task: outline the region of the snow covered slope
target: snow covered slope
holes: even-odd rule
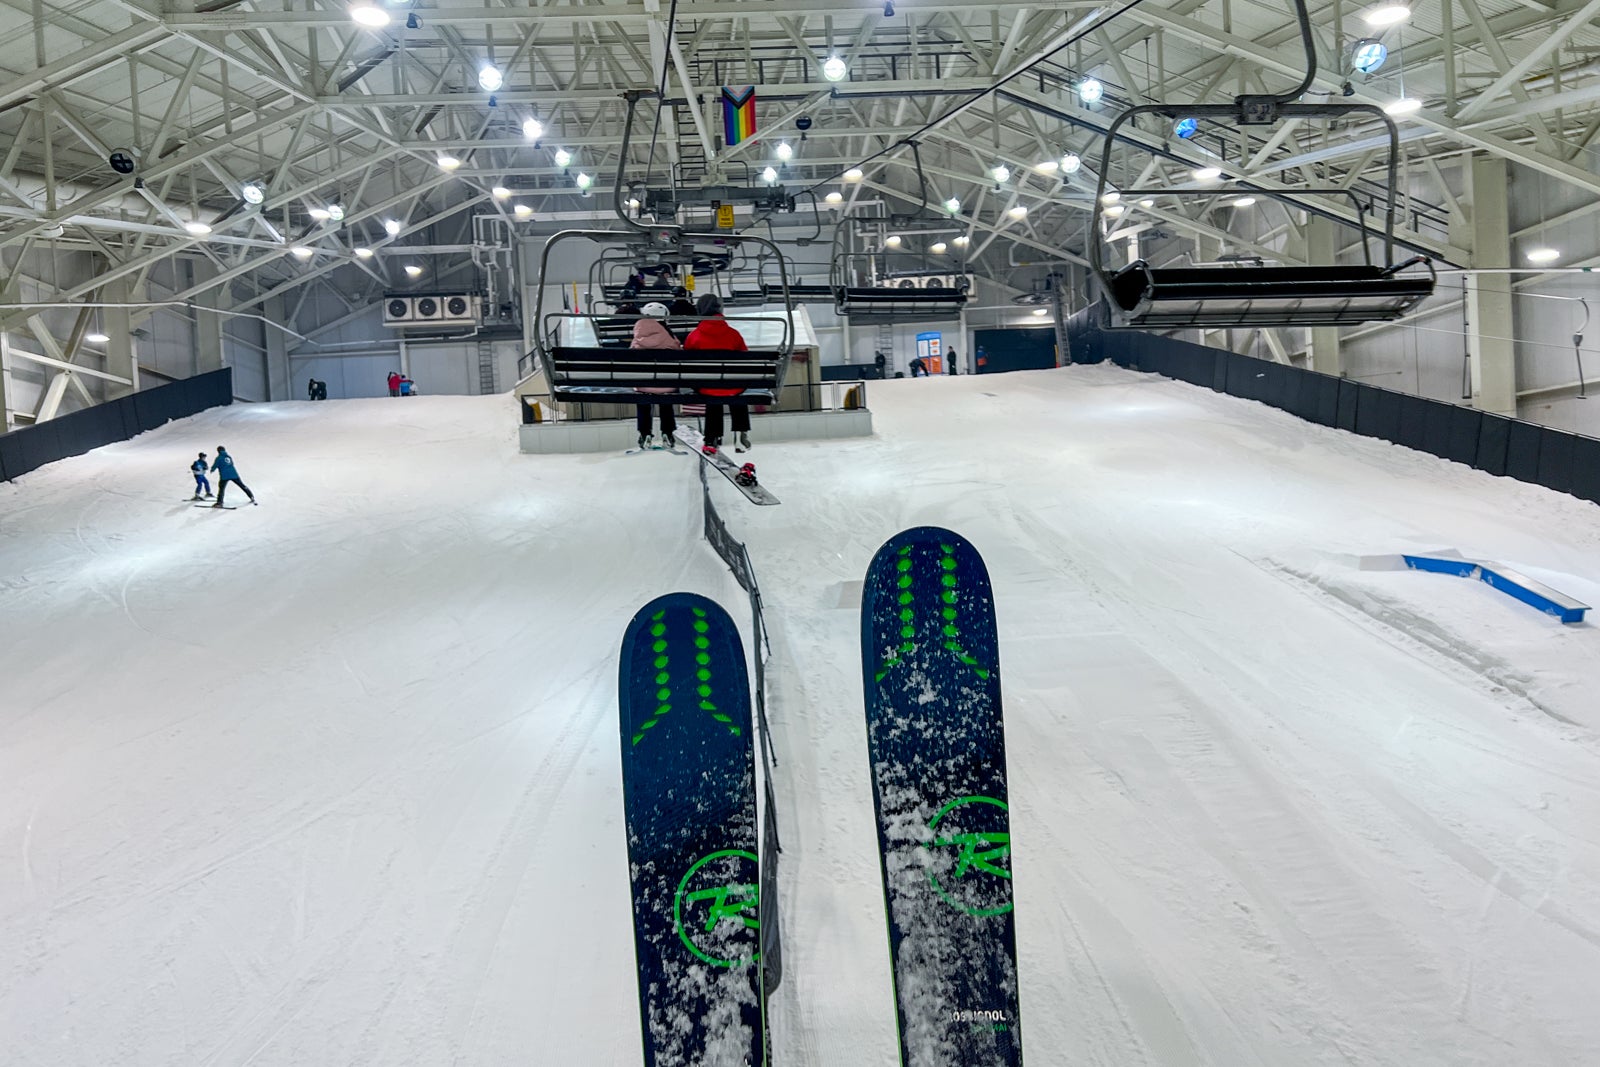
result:
[[[1600,1058],[1600,839],[1600,642],[1593,627],[1564,627],[1478,584],[1432,575],[1355,571],[1346,555],[1446,547],[1503,562],[1600,603],[1600,508],[1185,386],[1107,367],[873,384],[876,439],[761,447],[753,456],[784,506],[755,510],[724,484],[712,488],[761,571],[771,627],[787,972],[772,1017],[778,1064],[892,1064],[895,1042],[856,653],[858,581],[877,544],[902,527],[931,522],[960,530],[985,554],[996,587],[1008,725],[1025,1044],[1030,1064],[1585,1064]],[[653,595],[681,587],[715,596],[742,620],[743,599],[700,537],[692,458],[518,456],[504,398],[428,398],[226,408],[37,472],[0,492],[0,877],[0,1060],[31,1064],[634,1064],[639,1053],[615,721],[616,645],[628,616]],[[184,504],[189,459],[225,444],[264,506],[219,514]]]

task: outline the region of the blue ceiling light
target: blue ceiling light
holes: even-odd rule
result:
[[[1364,38],[1355,42],[1352,48],[1351,59],[1352,67],[1357,71],[1364,74],[1371,74],[1378,70],[1386,60],[1388,52],[1387,47],[1379,40],[1372,38]]]
[[[1193,118],[1182,118],[1175,124],[1174,133],[1179,139],[1188,140],[1196,135],[1198,128],[1197,121]]]

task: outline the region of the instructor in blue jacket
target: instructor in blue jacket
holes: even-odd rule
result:
[[[231,456],[224,447],[218,445],[215,459],[210,469],[219,475],[219,481],[216,500],[211,507],[222,508],[227,485],[231,482],[237,484],[241,490],[245,492],[252,505],[258,504],[249,488],[239,478]]]

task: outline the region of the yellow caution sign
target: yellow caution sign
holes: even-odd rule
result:
[[[730,204],[718,205],[717,212],[717,225],[718,229],[731,230],[735,225],[735,217],[734,206]]]
[[[691,293],[695,291],[696,280],[694,275],[691,273],[685,275],[683,282],[685,289]]]

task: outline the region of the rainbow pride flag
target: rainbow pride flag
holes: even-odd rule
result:
[[[754,86],[747,86],[738,90],[725,86],[721,89],[724,125],[724,144],[729,148],[755,135],[756,131],[755,92]]]

